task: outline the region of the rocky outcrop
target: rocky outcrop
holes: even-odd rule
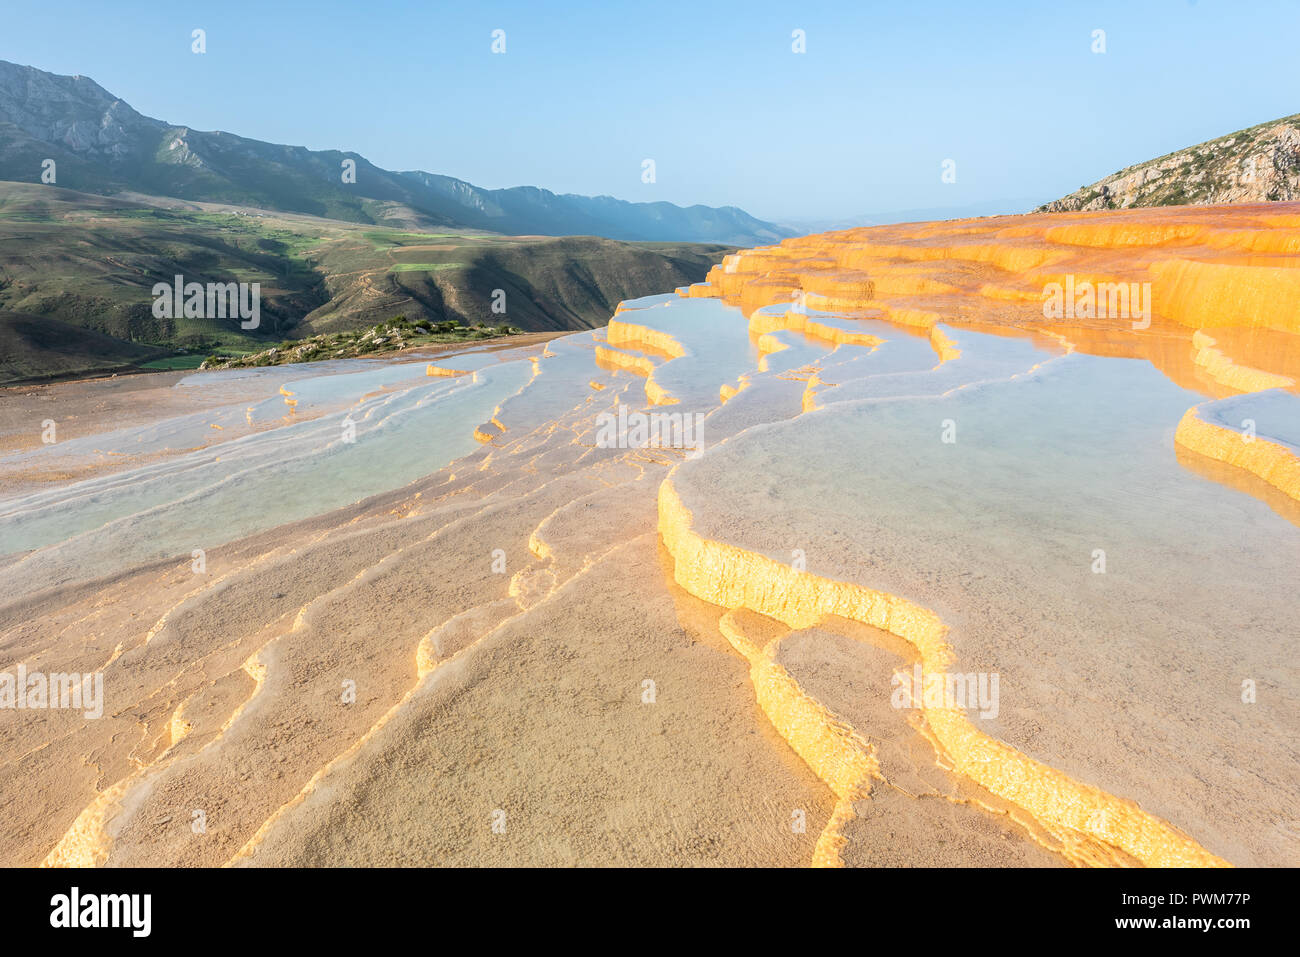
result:
[[[1089,211],[1137,207],[1267,202],[1300,200],[1300,113],[1225,136],[1127,168],[1037,209],[1041,212]]]
[[[0,119],[9,123],[32,139],[61,147],[75,154],[116,162],[124,161],[139,151],[141,136],[159,136],[167,124],[142,115],[85,76],[59,76],[31,68],[0,61]]]

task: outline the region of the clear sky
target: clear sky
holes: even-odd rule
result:
[[[1300,4],[1295,0],[1126,0],[1122,2],[782,2],[431,2],[188,2],[0,0],[0,58],[58,73],[88,75],[144,114],[200,129],[220,129],[274,142],[358,151],[382,167],[444,172],[486,187],[525,185],[634,200],[737,205],[764,219],[812,221],[883,211],[1007,204],[1009,212],[1056,197],[1132,163],[1300,110]],[[207,30],[207,54],[191,53],[192,29]],[[490,52],[494,29],[506,31],[506,53]],[[642,183],[642,160],[655,159],[656,183]],[[955,160],[956,183],[941,182],[943,160]],[[806,53],[791,52],[796,28],[806,35]],[[1096,29],[1105,30],[1106,53],[1092,53]]]

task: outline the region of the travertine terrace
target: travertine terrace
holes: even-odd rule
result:
[[[622,304],[608,328],[521,349],[440,357],[432,363],[360,362],[186,377],[184,409],[39,449],[10,438],[0,474],[16,483],[0,504],[0,669],[104,675],[104,716],[68,709],[0,710],[1,862],[34,865],[520,864],[1031,865],[1292,865],[1300,861],[1297,670],[1291,658],[1300,554],[1300,212],[1298,204],[993,218],[872,228],[802,238],[728,257],[698,286]],[[620,407],[641,416],[699,416],[690,447],[600,438]],[[998,701],[956,703],[898,692],[909,674],[997,676]],[[215,426],[244,430],[217,445],[197,437]]]

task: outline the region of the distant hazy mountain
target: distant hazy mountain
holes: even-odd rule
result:
[[[733,207],[679,206],[668,203],[632,203],[603,196],[560,195],[534,187],[488,190],[454,178],[419,171],[391,172],[375,166],[358,154],[272,144],[223,132],[203,132],[144,116],[85,76],[65,77],[0,60],[0,180],[39,183],[44,159],[56,161],[57,186],[104,195],[124,191],[308,214],[354,222],[423,228],[442,226],[477,229],[515,235],[596,235],[619,240],[701,241],[743,245],[767,244],[791,233]],[[356,183],[343,184],[340,166],[346,158],[356,161]]]
[[[1300,199],[1300,113],[1209,141],[1125,169],[1037,209],[1049,212],[1159,206],[1288,201]]]

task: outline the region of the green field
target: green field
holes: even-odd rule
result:
[[[389,268],[388,272],[433,272],[446,269],[463,268],[466,263],[396,263]]]

